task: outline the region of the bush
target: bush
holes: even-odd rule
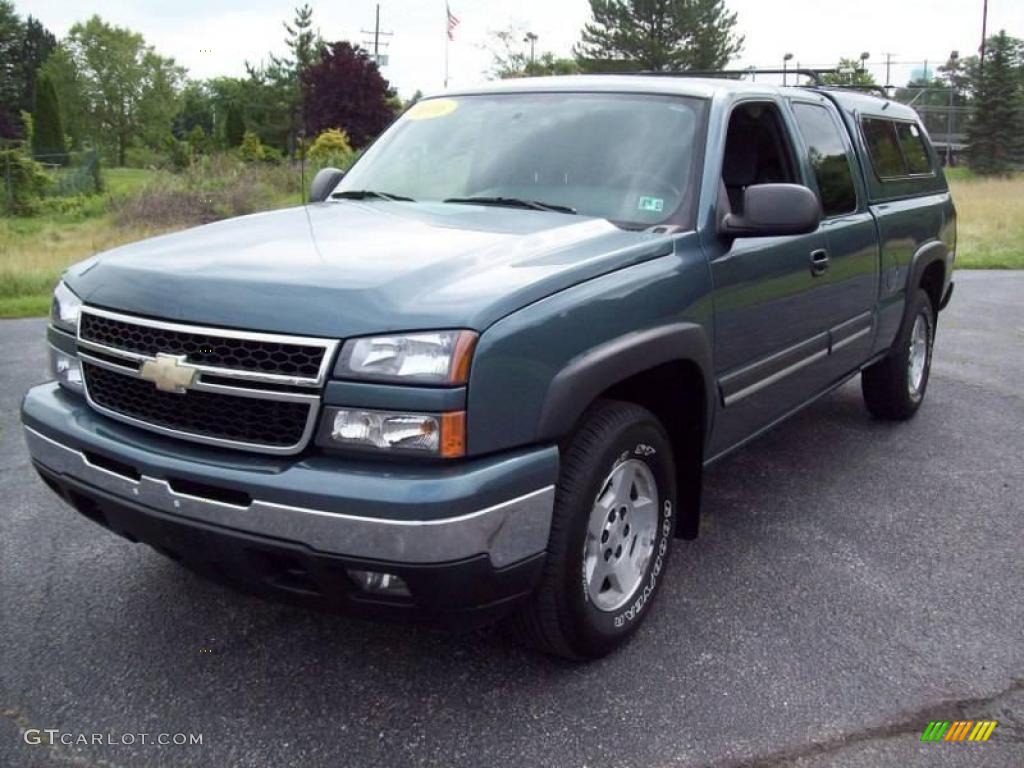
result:
[[[215,155],[200,156],[181,174],[162,176],[158,182],[148,184],[133,196],[114,200],[112,206],[117,224],[121,226],[166,227],[195,225],[269,209],[287,203],[290,196],[296,205],[299,201],[299,175],[286,165],[275,166],[259,163],[246,163],[233,153],[220,153]]]
[[[354,161],[355,155],[345,131],[337,129],[328,129],[318,135],[307,153],[307,158],[313,171],[326,167],[335,167],[346,171]]]
[[[133,146],[126,149],[126,167],[135,168],[166,168],[171,166],[172,162],[169,154],[147,146]]]
[[[244,133],[242,141],[239,147],[239,157],[246,162],[258,162],[264,159],[266,152],[257,134],[248,130]]]
[[[39,200],[51,184],[42,166],[19,149],[0,150],[0,199],[5,210],[16,215],[28,215],[33,212]]]

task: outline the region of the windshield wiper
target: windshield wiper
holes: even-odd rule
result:
[[[449,198],[442,201],[446,203],[490,205],[497,206],[514,207],[570,214],[577,214],[576,210],[572,207],[532,200],[508,197],[492,196],[481,196],[477,197]]]
[[[349,199],[354,200],[381,199],[391,201],[414,202],[413,198],[389,193],[372,190],[347,190],[331,194],[331,199]]]

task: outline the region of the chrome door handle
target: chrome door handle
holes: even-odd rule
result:
[[[825,273],[829,267],[829,255],[827,249],[818,249],[810,252],[810,267],[812,276],[819,276]]]

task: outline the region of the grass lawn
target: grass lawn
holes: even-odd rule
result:
[[[1011,178],[993,178],[973,177],[955,168],[950,182],[951,189],[958,214],[957,268],[983,268],[1024,269],[1024,175],[1020,174]]]

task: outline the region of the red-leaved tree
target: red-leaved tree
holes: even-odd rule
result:
[[[335,128],[345,130],[354,149],[363,147],[378,135],[396,116],[388,97],[393,96],[387,80],[382,77],[376,65],[364,50],[344,41],[325,45],[318,60],[301,74],[304,99],[304,121],[307,135],[314,136],[326,129]]]

